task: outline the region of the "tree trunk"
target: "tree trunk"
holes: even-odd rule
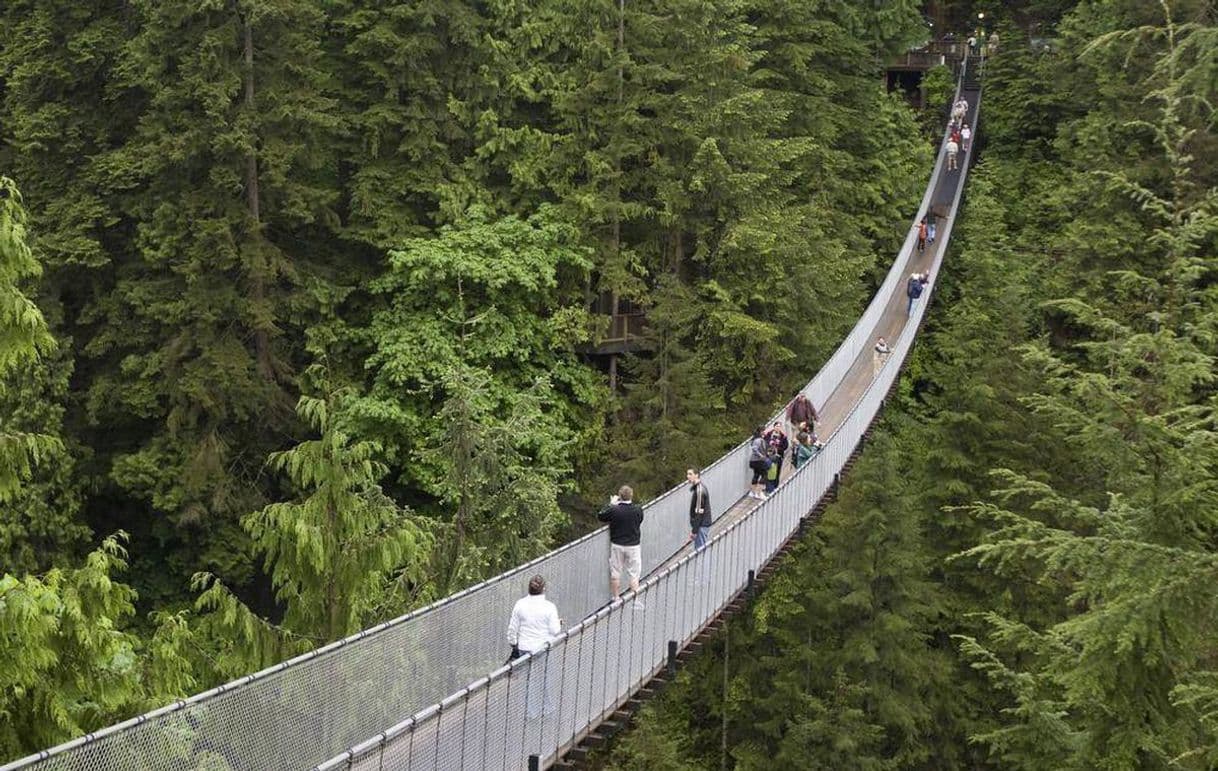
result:
[[[271,353],[267,323],[263,320],[266,303],[266,261],[263,253],[262,228],[260,212],[260,195],[257,154],[253,140],[246,158],[246,177],[245,181],[247,208],[250,221],[250,242],[247,267],[250,279],[251,304],[254,308],[253,332],[257,369],[264,379],[273,381],[275,377],[273,358]],[[255,105],[254,50],[252,27],[248,18],[242,18],[244,69],[244,107],[252,115]]]

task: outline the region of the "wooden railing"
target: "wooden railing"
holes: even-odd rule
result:
[[[607,335],[601,339],[601,344],[616,343],[624,343],[641,338],[643,334],[645,322],[644,314],[640,312],[625,314],[618,314],[610,316],[610,325]]]

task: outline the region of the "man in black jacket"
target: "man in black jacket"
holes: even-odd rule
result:
[[[700,470],[691,467],[687,472],[687,480],[690,484],[691,499],[689,513],[690,535],[686,542],[692,541],[696,551],[704,548],[708,541],[713,518],[709,496],[706,486],[700,481]]]
[[[621,573],[627,573],[630,588],[637,592],[642,569],[641,552],[641,525],[644,519],[643,508],[633,502],[633,489],[623,484],[617,495],[611,496],[609,504],[598,513],[598,520],[608,523],[611,543],[609,563],[611,595],[616,598],[619,594]]]

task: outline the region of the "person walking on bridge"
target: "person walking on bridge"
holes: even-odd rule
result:
[[[967,115],[968,107],[968,102],[964,99],[958,99],[953,105],[950,122],[953,127],[957,127],[961,125]]]
[[[926,246],[928,235],[928,226],[926,217],[923,217],[917,226],[917,242],[916,247],[919,254],[923,253]]]
[[[814,406],[805,394],[800,392],[788,406],[787,413],[788,422],[800,430],[812,431],[820,419]]]
[[[530,654],[534,657],[527,675],[526,716],[530,720],[553,711],[553,705],[545,679],[545,647],[561,632],[562,622],[554,603],[545,598],[546,583],[542,575],[534,575],[529,582],[527,595],[516,602],[513,608],[508,627],[507,638],[512,647],[510,660]]]
[[[511,614],[507,632],[507,639],[511,647],[510,660],[540,651],[561,632],[562,622],[554,603],[546,599],[545,594],[546,583],[542,575],[533,575],[528,584],[528,595],[516,601]]]
[[[765,492],[769,494],[775,490],[782,478],[781,474],[783,462],[790,443],[780,422],[775,422],[770,430],[765,436],[768,446],[767,453],[770,463],[767,472]]]
[[[610,538],[610,586],[612,598],[618,598],[620,591],[620,581],[623,571],[627,575],[630,589],[637,592],[642,569],[641,550],[641,525],[644,520],[644,512],[641,506],[633,502],[633,489],[624,484],[616,495],[611,496],[609,504],[598,513],[598,520],[608,523]]]
[[[925,219],[927,225],[928,243],[934,244],[937,231],[937,216],[932,209],[927,212]]]
[[[911,316],[913,307],[922,294],[924,287],[928,280],[925,274],[920,274],[915,272],[911,274],[907,282],[907,294],[908,300],[907,315]]]
[[[823,446],[811,432],[801,432],[797,437],[797,442],[792,452],[794,468],[798,469],[817,455],[823,447]]]
[[[763,429],[759,427],[754,430],[749,449],[749,467],[753,472],[748,495],[751,498],[764,500],[766,496],[762,491],[762,485],[764,484],[769,466],[768,453],[768,445],[763,435]]]
[[[946,167],[948,171],[957,169],[957,155],[959,151],[959,144],[954,138],[950,138],[946,144],[946,157],[947,163]]]
[[[960,145],[962,151],[967,153],[969,151],[972,135],[971,129],[966,122],[962,127],[960,133],[961,140]]]
[[[700,550],[705,547],[709,540],[709,535],[713,517],[708,490],[701,480],[700,475],[700,470],[696,468],[688,468],[686,475],[687,480],[690,484],[691,499],[689,513],[690,533],[687,543],[692,542],[695,550]]]
[[[873,348],[873,379],[878,376],[888,357],[891,351],[884,337],[879,336]]]

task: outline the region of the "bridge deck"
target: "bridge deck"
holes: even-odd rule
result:
[[[822,420],[818,432],[822,437],[828,437],[848,415],[872,379],[872,354],[869,346],[857,358],[846,376],[824,404],[817,407]],[[881,334],[890,342],[896,339],[907,321],[907,297],[900,291],[888,304],[880,323]],[[960,171],[944,169],[932,196],[930,204],[935,211],[949,211],[961,178]],[[717,519],[712,528],[712,535],[726,528],[755,508],[761,502],[746,495],[733,503],[729,510]],[[926,272],[944,241],[938,240],[933,244],[928,244],[923,254],[914,256],[912,272]],[[967,122],[971,127],[975,124],[979,90],[966,88],[960,93],[969,103]],[[658,566],[653,572],[658,573],[675,564],[691,550],[693,545],[687,545]],[[793,470],[789,458],[784,463],[781,471],[784,480]],[[968,163],[971,156],[971,146],[968,153],[961,152],[960,165]],[[939,217],[938,228],[941,233],[944,217]]]

